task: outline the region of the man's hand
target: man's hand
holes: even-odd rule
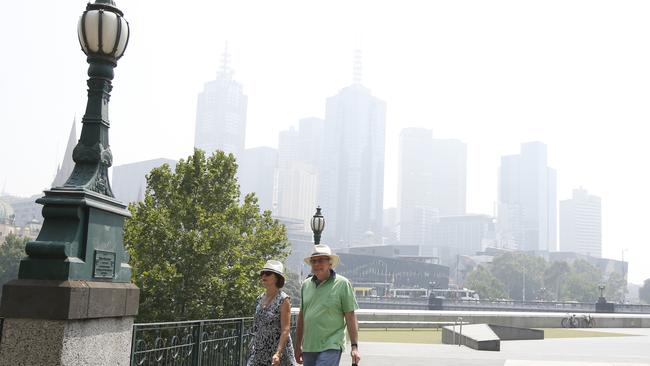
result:
[[[272,366],[279,366],[280,364],[280,357],[279,353],[276,352],[272,357]]]
[[[297,346],[294,351],[295,355],[295,359],[298,364],[303,364],[303,355],[302,348],[301,346]]]
[[[358,364],[360,360],[360,355],[358,350],[357,347],[352,347],[351,353],[352,363],[354,364]]]

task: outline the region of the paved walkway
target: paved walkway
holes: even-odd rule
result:
[[[369,366],[407,365],[412,366],[444,366],[448,365],[461,366],[473,366],[477,365],[494,366],[617,366],[650,365],[650,329],[644,328],[608,329],[599,329],[603,331],[637,335],[628,337],[603,337],[551,339],[524,341],[502,341],[500,352],[480,351],[458,346],[434,344],[414,344],[367,342],[360,341],[360,348],[362,359],[360,365]],[[343,355],[340,365],[348,366],[351,364],[349,355]]]

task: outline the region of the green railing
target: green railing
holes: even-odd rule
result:
[[[249,355],[249,347],[252,337],[253,318],[244,318],[158,323],[134,324],[133,329],[131,360],[131,366],[165,366],[169,365],[206,366],[244,366]],[[296,314],[291,317],[291,334],[295,336]]]

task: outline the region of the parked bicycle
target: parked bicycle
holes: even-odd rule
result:
[[[595,326],[595,319],[589,314],[584,314],[579,317],[574,314],[567,314],[567,316],[561,320],[561,326],[564,328],[579,328],[581,327],[590,328]]]
[[[574,314],[567,314],[567,316],[561,320],[561,326],[564,328],[578,328],[579,326],[579,321],[578,317]]]
[[[595,326],[595,318],[594,318],[589,314],[585,314],[587,315],[582,315],[581,319],[581,326],[588,328],[596,327]]]

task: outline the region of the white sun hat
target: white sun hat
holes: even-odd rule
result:
[[[332,268],[336,267],[340,260],[339,256],[333,253],[330,247],[324,244],[318,244],[313,247],[312,254],[304,259],[304,261],[307,265],[311,265],[310,260],[315,257],[321,257],[325,256],[329,257],[331,262]]]
[[[260,271],[260,275],[263,272],[267,271],[275,273],[279,275],[283,278],[285,277],[284,274],[284,267],[282,263],[276,260],[268,260],[264,266]]]

